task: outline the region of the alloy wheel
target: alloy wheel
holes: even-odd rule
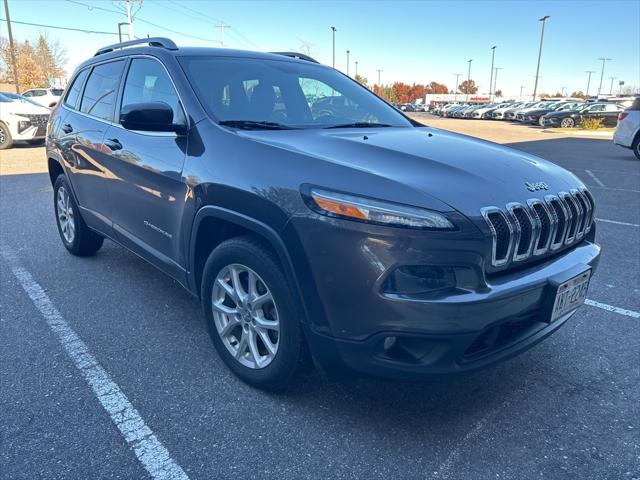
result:
[[[566,128],[570,128],[574,127],[575,122],[570,118],[564,118],[561,123],[561,127]]]
[[[0,145],[4,145],[7,139],[7,136],[3,126],[0,125]]]
[[[73,243],[75,236],[75,231],[76,229],[74,215],[70,200],[69,194],[65,187],[62,186],[58,189],[56,201],[56,212],[60,229],[65,239],[69,244]]]
[[[251,369],[265,368],[273,361],[278,351],[280,336],[280,319],[275,301],[265,281],[253,270],[241,264],[231,264],[222,269],[216,277],[212,291],[212,305],[214,321],[218,335],[227,350],[237,362]]]

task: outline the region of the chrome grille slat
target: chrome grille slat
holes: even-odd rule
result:
[[[518,262],[556,250],[566,245],[570,245],[582,240],[591,229],[594,219],[595,204],[591,195],[584,186],[577,189],[572,189],[568,192],[560,192],[556,195],[546,195],[543,200],[535,198],[527,200],[525,204],[516,202],[509,203],[503,208],[493,206],[482,208],[481,212],[488,226],[492,236],[491,264],[495,267],[502,267],[512,262]]]

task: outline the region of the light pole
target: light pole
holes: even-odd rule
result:
[[[466,91],[467,90],[466,94],[467,96],[466,98],[468,102],[469,96],[470,77],[471,63],[473,60],[474,59],[469,59],[468,62],[468,75]]]
[[[525,87],[524,86],[520,86],[519,102],[520,101],[522,100],[522,92]]]
[[[602,87],[602,84],[604,76],[605,62],[613,60],[610,58],[599,58],[598,60],[602,61],[602,66],[601,73],[600,82],[598,90],[598,95],[600,95]]]
[[[541,58],[544,34],[544,31],[546,20],[551,17],[547,15],[539,19],[542,23],[542,27],[540,41],[536,72],[534,88],[533,95],[533,99],[535,102],[537,92],[537,88],[539,75],[539,71]]]
[[[355,76],[358,76],[358,61],[355,61]]]
[[[495,91],[495,86],[493,82],[494,66],[494,62],[495,52],[496,46],[492,46],[494,47],[491,47],[492,52],[491,69],[490,85],[489,90],[489,96],[491,100],[491,96],[492,92],[493,91]],[[492,91],[492,86],[493,88],[494,89]]]
[[[504,69],[501,67],[497,67],[493,70],[495,70],[495,78],[493,82],[493,87],[494,95],[497,90],[497,78],[498,72],[500,69]],[[491,93],[490,96],[491,97]],[[491,98],[489,99],[491,100]]]
[[[561,89],[561,97],[564,97],[564,91],[566,87],[562,86]]]
[[[346,50],[347,56],[347,64],[346,73],[348,77],[349,75],[349,59],[350,51],[348,50]]]
[[[588,81],[586,90],[585,94],[587,97],[588,99],[589,94],[590,82],[592,73],[595,73],[595,71],[585,71],[585,73],[588,73]]]
[[[454,101],[457,101],[458,87],[459,77],[463,74],[456,73],[458,74],[454,74],[456,77],[456,84],[454,92]]]
[[[330,28],[332,32],[332,43],[333,45],[332,52],[333,50],[332,65],[335,70],[335,36],[336,28],[335,26],[331,26]]]
[[[121,27],[124,25],[128,25],[128,23],[126,22],[119,22],[118,25],[118,30],[119,42],[122,42],[122,32]]]
[[[615,79],[617,79],[617,77],[609,77],[609,78],[611,81],[610,86],[610,90],[609,95],[612,95],[613,89],[613,84]]]

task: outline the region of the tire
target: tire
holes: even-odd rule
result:
[[[13,144],[13,140],[10,131],[4,123],[0,122],[0,150],[11,148]]]
[[[568,117],[561,120],[560,125],[563,128],[574,128],[575,126],[575,120],[571,118]]]
[[[632,144],[632,149],[637,159],[640,160],[640,133],[638,133]]]
[[[78,256],[89,256],[95,254],[102,246],[104,241],[103,237],[89,229],[80,215],[79,209],[73,197],[66,177],[62,173],[57,177],[54,187],[54,211],[57,225],[61,240],[66,249],[72,254]]]
[[[544,119],[541,115],[541,117],[539,117],[538,122],[537,122],[540,127],[544,127]]]
[[[282,391],[292,384],[297,373],[302,371],[308,357],[300,323],[301,311],[278,261],[274,254],[257,238],[252,236],[242,236],[225,241],[212,251],[205,264],[201,289],[201,299],[210,336],[219,355],[230,370],[249,385],[266,391]],[[254,279],[254,295],[248,294],[250,278]],[[250,298],[264,299],[269,293],[272,298],[261,303]],[[240,293],[236,287],[236,278],[241,286]],[[271,344],[271,348],[267,347],[264,335],[268,336],[266,340]],[[243,296],[248,300],[238,301]]]

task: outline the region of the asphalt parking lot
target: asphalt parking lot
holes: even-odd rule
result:
[[[613,145],[610,140],[549,134],[504,123],[419,117],[432,126],[473,134],[550,159],[573,172],[589,186],[597,202],[598,239],[603,249],[600,267],[591,284],[588,303],[556,334],[519,357],[488,370],[447,382],[412,384],[363,379],[333,383],[314,373],[286,395],[271,395],[249,388],[234,377],[218,358],[208,338],[198,302],[176,283],[119,246],[108,242],[94,258],[74,258],[61,246],[52,212],[52,189],[47,175],[43,148],[22,147],[0,152],[0,417],[0,477],[10,479],[150,478],[140,460],[141,456],[157,468],[155,478],[232,479],[290,478],[295,479],[640,479],[640,171],[640,165],[632,152]]]

